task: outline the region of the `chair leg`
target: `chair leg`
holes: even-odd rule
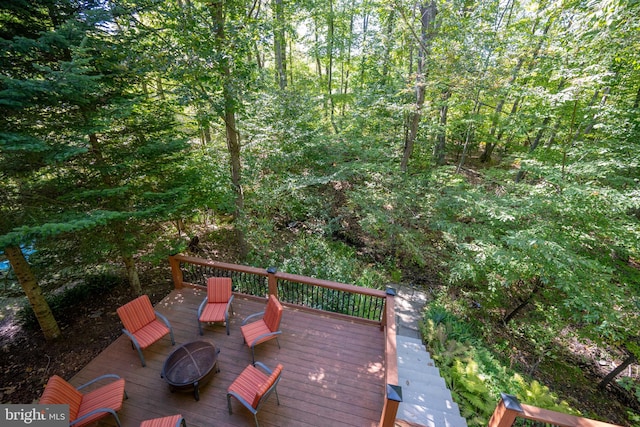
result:
[[[118,426],[118,427],[122,427],[121,423],[119,419],[119,418],[115,412],[114,411],[113,415]]]
[[[231,395],[229,394],[227,394],[227,401],[229,414],[232,414],[231,399]]]
[[[141,360],[142,367],[145,367],[146,365],[146,364],[142,351],[142,349],[138,346],[136,344],[135,348],[137,349],[139,356]],[[133,341],[132,344],[133,346]]]
[[[253,416],[254,414],[255,424],[256,422],[256,427],[259,427],[258,419],[257,418],[257,414],[254,413]]]

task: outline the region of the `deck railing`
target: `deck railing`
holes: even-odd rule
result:
[[[394,301],[395,292],[391,289],[381,290],[360,287],[353,285],[280,272],[273,268],[264,269],[214,261],[190,256],[174,255],[169,257],[174,285],[178,290],[185,286],[206,288],[206,278],[214,276],[232,278],[234,292],[248,295],[265,297],[270,294],[276,295],[281,302],[311,310],[331,312],[339,316],[346,316],[354,320],[377,323],[385,333],[385,398],[381,413],[380,427],[393,427],[402,394],[401,389],[398,385],[395,312]]]
[[[489,422],[488,427],[504,427],[519,426],[536,427],[540,426],[571,427],[620,427],[620,426],[590,419],[575,416],[554,411],[544,409],[520,403],[514,395],[502,394],[501,400],[496,408],[492,417]]]

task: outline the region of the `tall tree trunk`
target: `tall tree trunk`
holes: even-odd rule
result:
[[[44,297],[42,290],[37,281],[33,273],[20,248],[16,246],[7,246],[4,251],[19,282],[27,297],[46,340],[50,341],[60,337],[61,333],[60,329],[47,302]]]
[[[365,79],[365,67],[367,56],[366,57],[367,41],[368,29],[369,17],[369,13],[365,12],[363,16],[362,29],[362,42],[361,44],[362,48],[362,52],[360,64],[360,68],[359,87],[362,88],[364,87]],[[383,61],[383,67],[387,66],[386,65],[385,61]]]
[[[327,41],[327,51],[328,59],[325,73],[327,77],[327,89],[329,105],[329,114],[331,123],[335,133],[339,133],[334,118],[333,86],[333,81],[334,41],[334,29],[335,21],[333,0],[329,0],[328,28]]]
[[[501,129],[496,136],[496,130],[499,125],[500,117],[506,98],[506,93],[499,101],[496,107],[492,121],[490,133],[490,137],[480,158],[480,162],[489,162],[492,154],[494,150],[501,140],[504,130]],[[554,22],[555,16],[550,16],[547,21],[540,37],[532,53],[532,57],[527,68],[530,70],[534,67],[542,47],[544,41],[549,30]],[[515,82],[525,61],[525,53],[519,57],[509,80],[505,86],[508,91]],[[513,116],[517,110],[518,104],[518,99],[514,103],[509,117]],[[531,30],[531,34],[535,34],[539,21],[540,20],[536,19]]]
[[[534,140],[529,149],[530,154],[538,147],[547,128],[551,120],[551,116],[547,115],[544,119],[540,129],[538,131]],[[563,77],[558,84],[557,92],[560,92],[563,88],[565,83],[565,79]],[[554,132],[557,131],[557,126],[554,127]]]
[[[315,43],[314,54],[315,58],[316,70],[318,74],[318,78],[321,79],[322,77],[322,66],[320,54],[320,44],[319,35],[318,33],[319,29],[317,23],[313,22],[315,23],[314,28],[314,33]]]
[[[224,59],[221,62],[219,71],[223,79],[224,119],[226,133],[227,147],[230,155],[231,177],[233,188],[236,194],[234,218],[237,220],[242,216],[244,208],[244,199],[241,176],[241,151],[239,134],[237,130],[236,121],[236,105],[238,101],[234,96],[233,80],[231,70],[232,65],[230,62],[232,60],[229,55],[224,55]],[[213,14],[215,21],[217,47],[221,53],[228,48],[225,31],[225,23],[224,4],[223,0],[218,0],[208,4],[213,10]],[[245,256],[247,252],[247,248],[243,232],[240,226],[235,226],[236,241],[241,257]]]
[[[594,127],[597,123],[597,113],[594,113],[592,118],[582,132],[582,134],[587,135],[592,131]],[[603,92],[599,106],[603,108],[606,103],[609,96],[610,91],[611,87],[606,87]]]
[[[234,97],[233,82],[229,55],[223,55],[219,70],[223,79],[223,88],[224,110],[223,117],[225,125],[227,146],[230,155],[231,177],[233,187],[236,194],[236,210],[234,216],[239,217],[243,209],[244,203],[243,192],[241,182],[241,164],[240,155],[241,151],[239,137],[237,130],[235,113],[237,100]],[[220,0],[210,3],[215,21],[217,47],[221,52],[227,49],[227,45],[225,30],[225,17],[223,8],[225,4]]]
[[[387,80],[391,64],[390,57],[391,59],[392,41],[392,37],[393,29],[395,21],[395,8],[392,8],[387,19],[386,26],[386,30],[383,37],[383,46],[384,51],[383,56],[382,81],[382,85],[383,87],[387,85]]]
[[[286,43],[285,32],[284,11],[283,0],[274,0],[273,5],[274,21],[274,53],[275,59],[276,79],[279,86],[280,90],[285,90],[287,85],[287,79],[286,66],[287,62],[286,57]]]
[[[341,70],[341,94],[347,94],[349,87],[349,82],[350,66],[352,45],[354,25],[354,14],[352,10],[350,18],[350,29],[347,43],[346,52],[346,59],[342,61]],[[343,101],[341,111],[341,115],[344,115],[345,111],[346,102]],[[342,55],[344,59],[345,55]]]
[[[421,33],[419,42],[420,46],[418,53],[418,67],[416,75],[416,101],[413,112],[411,113],[409,133],[406,139],[401,162],[401,171],[406,173],[410,156],[411,157],[414,147],[420,122],[422,117],[422,112],[425,98],[426,60],[429,54],[429,45],[431,40],[435,34],[435,20],[438,12],[436,4],[433,0],[428,4],[425,3],[420,5],[421,19]]]
[[[446,132],[448,109],[448,101],[451,96],[451,91],[448,86],[442,93],[442,97],[440,109],[439,126],[436,142],[434,145],[433,155],[436,165],[444,165],[445,161],[446,136]]]
[[[125,268],[128,280],[130,285],[134,291],[136,295],[142,295],[142,290],[140,281],[136,266],[135,261],[132,255],[123,255],[122,258]]]

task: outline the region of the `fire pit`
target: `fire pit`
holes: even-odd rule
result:
[[[215,372],[220,372],[217,368],[218,355],[219,351],[213,344],[205,341],[194,341],[185,344],[179,347],[168,356],[163,366],[161,375],[169,385],[170,391],[194,391],[195,401],[199,401],[199,387],[206,384],[211,378]]]

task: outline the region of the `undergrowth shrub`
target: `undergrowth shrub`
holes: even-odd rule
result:
[[[86,277],[83,282],[65,289],[59,292],[48,294],[45,298],[54,316],[58,322],[63,322],[70,313],[75,313],[82,304],[92,298],[102,298],[116,287],[124,283],[124,279],[116,275],[108,273],[105,273]],[[26,329],[37,329],[39,326],[32,307],[27,303],[16,314],[18,320]]]
[[[526,378],[501,363],[482,343],[474,334],[472,327],[449,312],[441,306],[434,304],[425,313],[421,327],[422,336],[450,390],[454,400],[459,404],[461,415],[466,418],[469,426],[486,426],[499,400],[501,392],[515,395],[522,403],[556,411],[577,414],[566,402],[562,401],[545,386],[534,380]]]

